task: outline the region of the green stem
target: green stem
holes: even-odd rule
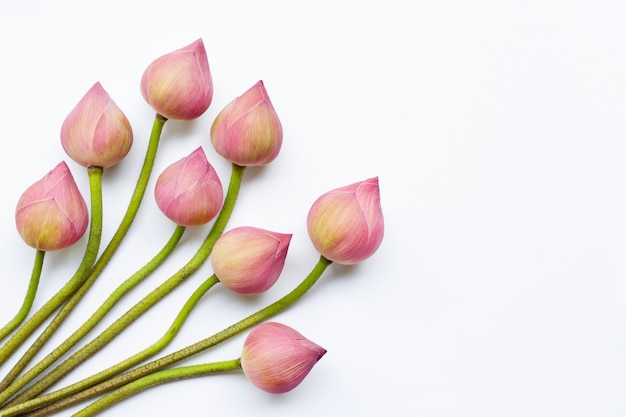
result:
[[[0,330],[0,340],[4,339],[9,334],[19,326],[26,317],[32,306],[35,298],[39,283],[44,259],[45,255],[45,251],[37,250],[34,264],[26,295],[20,308],[15,316],[4,326]]]
[[[102,271],[108,263],[120,245],[132,224],[138,211],[147,187],[153,168],[163,127],[168,119],[156,113],[148,145],[141,170],[137,180],[135,188],[130,200],[127,210],[121,222],[106,248],[100,256],[88,281],[89,285]]]
[[[85,253],[82,261],[73,277],[28,320],[13,335],[0,350],[0,364],[4,363],[43,322],[73,294],[78,290],[87,277],[96,259],[99,249],[101,239],[102,225],[102,177],[103,169],[99,167],[88,167],[91,198],[91,210],[90,231]],[[0,390],[7,386],[0,382]]]
[[[232,360],[180,367],[161,371],[142,377],[113,391],[74,414],[73,417],[87,417],[96,415],[115,404],[133,395],[152,387],[163,384],[180,380],[206,376],[218,373],[231,372],[240,370],[240,359],[234,359]]]
[[[28,364],[76,306],[104,269],[121,243],[135,218],[146,189],[153,167],[163,127],[167,119],[157,114],[154,121],[147,150],[137,183],[126,212],[117,230],[108,245],[100,256],[86,279],[75,292],[28,350],[20,359],[5,378],[0,383],[0,391],[7,387]],[[1,403],[9,397],[4,395]]]
[[[55,392],[55,395],[49,397],[45,403],[73,394],[94,385],[128,369],[159,352],[167,346],[175,337],[193,309],[205,293],[217,283],[219,282],[216,276],[212,275],[198,287],[186,302],[169,328],[161,338],[152,345],[138,353],[102,371],[63,389]],[[19,396],[5,406],[10,407],[17,406],[11,409],[18,410],[27,410],[37,406],[43,404],[38,398],[28,400]]]
[[[195,306],[205,293],[219,281],[215,275],[212,275],[197,288],[182,308],[170,327],[160,339],[149,347],[134,355],[94,375],[48,395],[31,399],[20,403],[16,405],[11,404],[7,405],[13,414],[38,407],[68,396],[90,387],[124,371],[163,350],[174,338]]]
[[[55,396],[57,391],[37,398],[38,404],[26,408],[26,403],[22,404],[24,407],[17,411],[13,407],[0,410],[0,417],[8,417],[16,415],[23,411],[48,404],[28,414],[29,417],[44,417],[98,395],[105,393],[174,364],[210,348],[277,314],[292,305],[298,300],[315,284],[332,261],[320,256],[319,260],[307,277],[295,288],[289,293],[273,303],[219,332],[194,344],[119,375],[94,386],[59,400]]]
[[[0,403],[3,403],[25,386],[33,380],[70,349],[98,324],[120,299],[133,288],[140,283],[152,272],[163,263],[165,259],[169,256],[180,240],[186,228],[178,225],[166,245],[145,265],[134,274],[117,287],[99,307],[82,325],[54,350],[30,369],[22,376],[16,380],[0,393]],[[22,401],[21,397],[16,397],[10,404]],[[33,355],[29,356],[30,350],[21,358],[27,357],[29,360]],[[19,369],[23,369],[22,365]]]
[[[219,281],[215,275],[212,275],[198,287],[187,301],[169,328],[159,340],[145,349],[134,355],[100,372],[60,390],[56,391],[54,396],[48,398],[47,402],[56,398],[62,398],[85,389],[116,375],[153,356],[167,347],[178,333],[180,329],[195,306],[205,293]],[[34,398],[32,401],[36,402],[39,398]],[[32,402],[29,408],[32,408],[32,404],[38,404]]]
[[[40,393],[97,352],[117,336],[123,330],[133,323],[137,318],[183,282],[202,265],[209,255],[217,238],[223,233],[234,208],[240,187],[245,167],[232,164],[232,173],[228,190],[222,209],[207,237],[192,258],[179,270],[136,304],[94,339],[64,361],[19,395],[23,400],[30,399]]]

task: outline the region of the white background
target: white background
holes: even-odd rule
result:
[[[284,145],[278,158],[265,168],[247,170],[230,226],[249,225],[294,234],[284,272],[277,284],[263,296],[244,298],[215,287],[198,306],[165,354],[204,338],[287,293],[318,260],[306,233],[305,218],[311,203],[325,191],[378,175],[387,229],[383,244],[373,257],[353,268],[333,265],[309,294],[275,319],[293,327],[329,351],[292,393],[276,396],[257,390],[240,373],[174,383],[146,391],[109,410],[107,415],[338,416],[368,415],[441,417],[626,416],[626,164],[626,3],[618,0],[572,1],[315,1],[120,1],[92,2],[66,0],[5,2],[0,15],[0,119],[2,127],[0,233],[2,267],[0,301],[2,321],[14,315],[25,291],[35,252],[21,241],[14,227],[14,206],[22,192],[62,160],[67,161],[84,195],[89,195],[85,170],[66,157],[59,143],[59,129],[66,115],[94,83],[99,80],[132,123],[136,141],[127,159],[104,174],[104,246],[119,223],[138,174],[154,114],[139,93],[139,81],[146,66],[157,57],[203,38],[216,88],[212,106],[195,122],[167,122],[153,175],[201,145],[226,185],[231,167],[214,152],[208,139],[211,122],[224,105],[262,78],[285,129]],[[150,259],[168,239],[173,227],[153,203],[152,181],[137,219],[113,261],[60,332],[67,336],[116,286]],[[62,381],[67,384],[116,362],[159,338],[193,289],[211,273],[209,262],[104,350]],[[190,258],[209,227],[189,230],[172,258],[114,309],[97,330],[102,329]],[[47,255],[35,309],[47,299],[75,272],[87,239],[70,249]],[[238,357],[244,334],[184,362],[190,364]],[[17,354],[0,370],[6,372]]]

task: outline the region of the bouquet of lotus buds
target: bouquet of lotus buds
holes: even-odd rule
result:
[[[1,311],[7,323],[0,329],[0,365],[12,361],[7,373],[0,376],[0,416],[47,416],[82,403],[76,416],[90,416],[103,411],[130,396],[162,383],[227,372],[241,372],[252,384],[270,393],[286,393],[300,384],[327,351],[287,325],[269,320],[298,301],[333,263],[348,265],[360,263],[374,254],[382,242],[384,229],[377,176],[332,190],[314,199],[306,220],[308,235],[320,259],[297,286],[280,298],[218,332],[170,354],[158,356],[173,339],[201,297],[218,284],[243,296],[262,293],[272,287],[281,275],[292,235],[250,226],[227,229],[247,170],[270,164],[279,154],[283,140],[283,127],[263,82],[259,81],[220,110],[208,131],[214,151],[231,163],[232,171],[226,190],[201,145],[186,157],[172,163],[157,176],[154,188],[155,202],[162,213],[174,223],[173,232],[161,249],[140,268],[130,274],[87,319],[54,348],[46,345],[106,268],[133,224],[150,180],[164,125],[170,120],[190,121],[203,116],[213,99],[213,82],[203,41],[199,39],[189,45],[159,57],[147,66],[139,87],[144,99],[156,112],[143,163],[125,214],[107,245],[102,242],[102,172],[122,161],[134,144],[131,123],[98,81],[86,92],[60,126],[61,147],[73,162],[87,169],[89,184],[89,203],[83,198],[68,164],[64,160],[24,191],[15,208],[16,228],[25,243],[35,249],[34,266],[18,312]],[[57,386],[59,380],[96,354],[138,318],[193,275],[208,260],[214,273],[201,283],[176,314],[165,335],[152,345],[137,347],[137,353],[68,386]],[[87,337],[123,296],[157,270],[174,250],[187,229],[207,225],[211,228],[187,262],[91,340]],[[46,252],[62,250],[78,242],[87,233],[85,251],[74,275],[51,297],[33,312]],[[238,357],[222,361],[182,366],[182,361],[244,332],[248,332]]]

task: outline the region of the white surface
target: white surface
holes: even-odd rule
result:
[[[2,317],[12,316],[24,293],[34,254],[16,234],[12,212],[22,191],[64,159],[87,194],[86,174],[61,151],[58,133],[65,116],[94,82],[99,81],[131,120],[136,142],[128,158],[105,174],[105,244],[124,211],[141,163],[154,113],[138,93],[143,69],[155,58],[203,37],[215,84],[214,101],[207,113],[194,123],[166,123],[153,178],[166,166],[202,145],[226,184],[230,168],[211,148],[208,132],[214,116],[226,103],[262,78],[285,127],[285,142],[279,158],[266,168],[248,170],[230,226],[252,225],[294,234],[284,274],[274,288],[263,296],[245,300],[217,288],[204,298],[166,353],[200,340],[289,291],[318,259],[306,235],[305,218],[311,203],[324,191],[379,175],[386,223],[386,238],[377,254],[356,268],[333,266],[312,291],[295,306],[274,319],[294,327],[329,351],[304,382],[293,392],[276,397],[253,388],[242,375],[226,375],[175,383],[147,391],[109,410],[107,415],[218,415],[222,416],[417,415],[424,417],[617,416],[626,415],[626,166],[623,162],[626,151],[626,3],[619,1],[386,1],[255,2],[132,1],[82,2],[12,1],[0,13],[0,113],[3,131],[0,171],[4,196],[0,211],[0,244],[3,255],[0,301]],[[150,187],[137,220],[113,261],[62,331],[64,335],[86,318],[115,286],[147,261],[167,239],[173,227],[156,208]],[[159,338],[186,297],[211,272],[209,263],[108,347],[63,380],[68,383],[113,363]],[[113,311],[99,330],[187,261],[206,232],[202,228],[187,234],[175,256]],[[47,256],[36,308],[74,273],[86,239],[70,250]],[[243,335],[184,363],[229,359],[238,356]]]

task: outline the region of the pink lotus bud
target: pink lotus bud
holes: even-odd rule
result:
[[[304,378],[308,375],[312,368],[327,351],[306,338],[298,332],[288,326],[274,322],[266,322],[255,326],[244,341],[241,359],[241,367],[245,375],[254,385],[263,390],[272,393],[284,393],[293,389],[302,382]]]
[[[382,242],[384,231],[384,224],[380,200],[378,177],[333,190],[324,194],[317,199],[310,209],[307,220],[308,233],[316,250],[324,257],[334,262],[342,264],[354,264],[362,261],[371,256],[378,248]]]
[[[113,101],[103,88],[100,83],[96,83],[92,87],[79,102],[66,118],[61,129],[61,143],[66,153],[76,162],[85,167],[96,166],[107,168],[119,163],[129,152],[133,142],[133,133],[129,121],[121,110]]]
[[[169,219],[182,226],[195,226],[207,223],[215,217],[222,207],[223,199],[223,189],[218,175],[207,159],[203,150],[200,146],[188,156],[183,158],[166,168],[157,179],[155,187],[155,196],[158,207]]]
[[[277,233],[254,227],[239,227],[224,233],[216,242],[213,248],[211,262],[215,274],[222,284],[228,288],[241,294],[257,294],[267,290],[276,282],[283,268],[292,234]]]
[[[217,152],[226,159],[240,166],[258,166],[267,164],[274,160],[280,151],[283,135],[282,126],[275,111],[262,81],[259,81],[242,95],[231,102],[220,111],[213,123],[211,130],[211,141]]]
[[[159,114],[167,119],[186,120],[192,120],[203,114],[211,104],[213,96],[213,89],[212,78],[205,48],[201,38],[189,45],[162,56],[153,61],[146,69],[141,80],[141,93],[150,106]]]
[[[66,163],[61,162],[43,178],[32,185],[23,193],[17,204],[15,218],[19,234],[28,245],[42,251],[54,251],[70,246],[79,240],[87,229],[89,217],[87,206]]]

